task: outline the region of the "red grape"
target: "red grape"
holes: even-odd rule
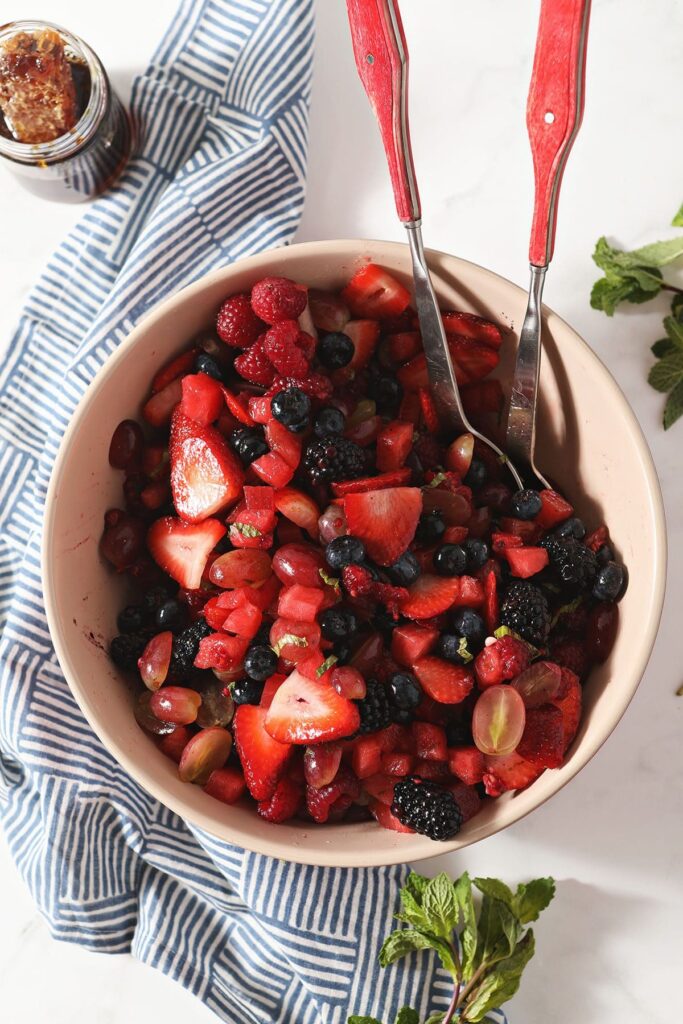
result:
[[[163,721],[179,724],[190,724],[196,720],[199,707],[201,703],[201,695],[193,690],[177,686],[168,686],[152,694],[150,705],[151,712]]]
[[[205,785],[214,770],[222,768],[230,754],[232,746],[232,737],[229,731],[220,727],[217,726],[203,729],[189,740],[183,751],[179,766],[179,776],[184,781]]]
[[[139,464],[144,446],[144,438],[142,430],[139,424],[133,420],[127,419],[118,424],[112,436],[109,451],[109,463],[114,468],[122,470]]]

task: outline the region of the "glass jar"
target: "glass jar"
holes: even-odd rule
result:
[[[0,156],[7,160],[8,166],[29,190],[43,197],[65,201],[81,201],[98,195],[113,183],[123,169],[129,157],[133,142],[131,126],[127,113],[111,86],[103,66],[94,51],[80,38],[52,23],[26,20],[12,22],[0,27],[0,45],[17,32],[33,33],[48,28],[57,32],[64,42],[65,54],[70,65],[81,112],[79,119],[72,129],[52,141],[39,143],[18,142],[13,138],[0,113]]]

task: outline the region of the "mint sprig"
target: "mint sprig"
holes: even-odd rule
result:
[[[663,319],[666,336],[652,344],[652,351],[657,360],[649,372],[648,381],[655,390],[667,395],[663,413],[663,427],[668,430],[683,414],[683,289],[665,280],[661,269],[683,258],[683,236],[655,243],[630,251],[622,250],[609,244],[605,237],[599,238],[592,258],[605,275],[594,284],[591,294],[591,305],[611,317],[621,302],[641,303],[648,301],[664,291],[672,292],[671,314]],[[683,227],[683,204],[672,220],[672,226]]]
[[[431,1014],[423,1024],[449,1024],[456,1019],[462,1024],[491,1020],[486,1015],[511,998],[518,989],[523,971],[534,953],[535,945],[533,931],[526,926],[537,918],[555,896],[555,884],[551,878],[541,878],[518,886],[514,892],[500,880],[488,878],[471,879],[466,871],[454,882],[443,872],[432,880],[411,871],[400,893],[401,908],[396,917],[405,926],[395,930],[386,938],[379,955],[380,966],[385,967],[416,951],[432,949],[453,979],[453,994],[448,1009]],[[393,1024],[421,1024],[418,1012],[410,1007],[403,1007]],[[348,1024],[383,1024],[372,1016],[351,1016]],[[475,903],[473,887],[481,893],[478,909]]]

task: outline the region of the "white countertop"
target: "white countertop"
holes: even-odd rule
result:
[[[589,257],[598,235],[613,234],[630,247],[662,236],[681,201],[680,47],[683,36],[683,6],[675,0],[595,0],[589,49],[586,120],[569,162],[561,200],[556,253],[545,299],[587,339],[611,369],[635,409],[655,455],[668,509],[671,549],[669,595],[657,646],[641,688],[621,724],[600,753],[564,791],[522,823],[458,856],[436,858],[426,869],[497,875],[512,881],[550,873],[558,880],[558,897],[537,928],[538,952],[509,1011],[512,1024],[625,1024],[668,1024],[679,1006],[673,982],[679,976],[683,901],[680,848],[683,841],[683,699],[673,696],[683,678],[679,621],[683,598],[682,421],[666,436],[660,426],[662,398],[646,385],[650,343],[660,336],[660,312],[632,310],[611,320],[589,309],[588,295],[597,273]],[[538,1],[481,0],[475,5],[443,0],[403,0],[404,19],[411,48],[413,141],[424,206],[426,244],[465,256],[525,285],[532,172],[523,120]],[[3,1020],[10,1024],[209,1024],[210,1012],[172,982],[126,957],[104,957],[52,942],[0,839],[0,981]],[[364,236],[401,239],[376,129],[355,77],[342,0],[317,0],[318,25],[307,202],[299,239]],[[116,12],[84,0],[56,0],[30,11],[18,0],[3,0],[2,21],[41,14],[76,31],[96,49],[124,96],[175,11],[176,0],[117,1]],[[6,344],[25,296],[52,251],[82,210],[36,200],[0,168],[0,345]]]

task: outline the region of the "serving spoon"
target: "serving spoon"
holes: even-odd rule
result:
[[[406,228],[412,261],[416,306],[431,388],[441,427],[454,436],[468,432],[492,449],[498,459],[506,463],[518,487],[522,488],[522,478],[510,460],[494,442],[472,426],[465,413],[453,367],[440,311],[427,265],[421,230],[421,207],[411,147],[408,114],[408,52],[397,0],[346,0],[357,69],[377,119],[388,163],[398,216]]]
[[[554,250],[557,210],[561,181],[568,156],[581,125],[585,98],[585,62],[591,0],[542,0],[533,68],[527,105],[527,127],[533,158],[535,185],[535,197],[529,253],[530,279],[528,302],[516,356],[506,434],[506,449],[524,474],[533,477],[545,488],[551,486],[535,465],[536,412],[541,354],[541,305],[545,276]]]

